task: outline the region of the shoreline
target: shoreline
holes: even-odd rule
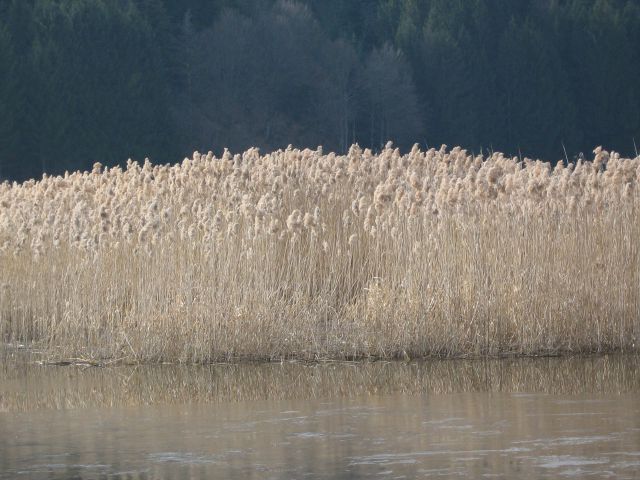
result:
[[[29,363],[42,366],[69,367],[94,367],[103,368],[123,366],[127,367],[176,366],[195,367],[227,365],[264,365],[293,364],[306,365],[351,364],[394,363],[403,364],[437,361],[484,361],[507,360],[547,359],[584,359],[610,357],[640,357],[640,349],[597,351],[546,352],[521,354],[516,353],[477,354],[442,356],[437,355],[409,357],[385,357],[375,356],[339,357],[332,358],[324,357],[309,358],[308,356],[294,356],[283,358],[272,358],[257,356],[246,356],[208,362],[196,362],[192,363],[164,361],[158,362],[137,362],[126,357],[117,359],[104,359],[69,357],[61,357],[53,352],[32,349],[25,345],[14,345],[5,343],[0,345],[0,357],[6,358],[8,354],[16,353],[15,357],[40,357],[39,359],[33,358]]]

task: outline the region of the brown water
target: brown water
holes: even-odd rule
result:
[[[188,479],[211,478],[273,479],[510,478],[640,478],[640,358],[636,356],[548,359],[469,361],[437,361],[406,363],[356,363],[241,365],[94,368],[38,366],[6,353],[0,366],[0,479]]]

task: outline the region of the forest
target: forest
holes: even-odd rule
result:
[[[98,161],[111,166],[149,157],[154,163],[174,163],[196,151],[222,153],[225,147],[235,152],[255,146],[266,152],[291,146],[346,153],[353,142],[379,152],[389,139],[404,152],[418,142],[422,148],[460,145],[471,153],[488,155],[497,151],[513,156],[572,161],[600,146],[634,157],[640,133],[640,3],[635,0],[79,0],[0,0],[0,179],[21,180],[89,168]]]

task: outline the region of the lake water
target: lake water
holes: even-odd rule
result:
[[[21,354],[5,350],[0,360],[0,479],[366,479],[421,478],[455,479],[502,478],[599,478],[640,479],[640,357],[622,356],[552,359],[348,363],[215,365],[204,367],[161,366],[100,368],[39,366]]]

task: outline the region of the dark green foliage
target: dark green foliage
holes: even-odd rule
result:
[[[9,35],[5,28],[0,28],[0,139],[0,158],[9,158],[12,153],[16,151],[18,142],[16,120],[16,113],[11,107],[17,88],[15,73],[16,69],[16,60],[11,45]],[[0,179],[3,175],[3,167],[8,168],[0,162]]]
[[[164,55],[154,29],[160,22],[153,25],[133,1],[91,0],[60,1],[38,0],[30,2],[15,0],[10,7],[18,20],[6,23],[15,51],[19,51],[20,62],[14,62],[13,72],[7,76],[17,84],[3,82],[3,87],[14,91],[6,108],[13,123],[14,148],[3,154],[4,175],[17,177],[36,176],[43,171],[60,173],[66,169],[88,168],[96,161],[112,164],[125,162],[127,158],[151,156],[158,159],[172,160],[179,154],[173,145],[171,125],[168,112],[169,92],[166,80]],[[156,14],[163,14],[162,5],[158,3]]]
[[[640,140],[640,4],[627,0],[280,0],[0,0],[0,178],[18,179],[88,167],[97,160],[109,165],[148,156],[158,162],[176,161],[196,149],[221,151],[224,146],[238,151],[254,144],[264,149],[282,148],[289,144],[345,151],[352,142],[377,149],[389,139],[406,150],[415,142],[430,146],[461,145],[475,152],[490,149],[554,160],[564,157],[563,144],[571,158],[600,144],[629,155]]]

